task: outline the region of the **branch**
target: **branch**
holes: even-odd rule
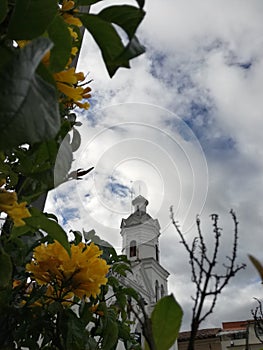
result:
[[[234,224],[234,238],[231,256],[227,256],[228,264],[222,263],[226,270],[224,274],[219,274],[214,270],[218,263],[217,259],[219,254],[220,242],[222,228],[218,226],[219,217],[216,213],[211,215],[214,237],[214,246],[211,258],[208,256],[207,248],[201,228],[199,216],[196,219],[197,231],[198,235],[193,239],[191,247],[187,242],[179,227],[178,222],[175,221],[172,206],[170,210],[172,222],[181,240],[181,241],[189,255],[189,263],[191,267],[192,280],[196,287],[195,297],[192,297],[194,303],[192,311],[191,333],[188,350],[193,350],[195,338],[200,324],[202,322],[213,312],[219,295],[232,277],[240,270],[245,268],[246,264],[236,265],[238,238],[238,221],[233,210],[230,211]],[[208,309],[202,315],[204,304],[208,297],[212,297]],[[199,243],[197,251],[197,242]]]

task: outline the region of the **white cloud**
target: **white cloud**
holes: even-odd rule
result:
[[[231,241],[233,226],[228,212],[231,207],[236,211],[240,222],[239,231],[239,262],[248,262],[248,268],[232,280],[230,285],[220,297],[215,311],[204,326],[220,326],[221,321],[249,319],[253,296],[261,297],[261,290],[256,281],[257,273],[247,260],[247,253],[252,253],[260,259],[262,254],[261,249],[263,214],[262,198],[263,194],[262,132],[263,114],[262,90],[263,78],[263,4],[261,0],[213,0],[196,1],[170,0],[161,1],[146,1],[147,14],[140,30],[140,36],[147,47],[147,53],[132,62],[132,70],[121,69],[111,81],[108,77],[99,53],[95,45],[87,34],[78,69],[90,72],[96,106],[80,117],[83,122],[82,132],[82,148],[76,155],[75,168],[95,166],[95,170],[82,181],[71,183],[69,187],[62,187],[57,190],[64,198],[55,200],[51,195],[46,209],[53,211],[54,207],[63,221],[62,208],[72,209],[79,208],[75,218],[67,222],[67,228],[82,229],[94,228],[119,247],[121,243],[119,232],[120,219],[130,213],[130,198],[112,194],[107,188],[110,176],[114,176],[121,185],[131,186],[130,180],[141,185],[141,189],[150,201],[149,210],[153,217],[157,217],[164,230],[161,240],[161,256],[163,265],[171,272],[170,287],[185,310],[184,329],[188,329],[191,309],[191,286],[187,256],[172,227],[168,225],[170,204],[174,204],[177,219],[183,222],[190,207],[188,221],[193,223],[196,214],[202,212],[203,227],[210,245],[212,245],[212,234],[209,213],[219,213],[224,230],[223,257]],[[209,179],[200,147],[189,131],[190,126],[202,145],[208,165]],[[186,234],[189,239],[195,234],[193,228]],[[208,194],[205,202],[207,180],[209,185]]]

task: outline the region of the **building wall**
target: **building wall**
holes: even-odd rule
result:
[[[221,350],[221,348],[220,339],[216,338],[211,338],[207,339],[197,339],[195,343],[195,350]],[[182,341],[178,342],[178,350],[187,350],[188,342],[189,341]]]
[[[239,334],[234,331],[232,333],[230,329],[226,330],[230,333],[229,334],[225,334],[221,336],[220,335],[221,340],[221,344],[222,350],[226,350],[230,349],[237,350],[259,350],[263,349],[263,345],[256,336],[253,322],[249,321],[243,321],[246,325],[244,329],[240,334],[240,339],[238,339],[238,335]],[[247,338],[248,335],[248,340]]]

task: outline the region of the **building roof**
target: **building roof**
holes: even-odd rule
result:
[[[217,336],[217,335],[221,330],[221,328],[208,328],[206,329],[201,329],[197,331],[197,334],[196,339],[202,339],[213,338]],[[187,341],[191,338],[190,337],[191,332],[189,331],[185,331],[187,332],[181,332],[179,333],[178,342]]]
[[[252,323],[250,322],[254,320],[246,320],[242,321],[238,321],[224,322],[222,324],[223,331],[230,331],[241,330],[245,330],[248,324],[248,323]]]
[[[146,223],[147,222],[150,220],[152,220],[152,218],[148,213],[140,211],[141,210],[136,210],[135,212],[130,215],[127,219],[122,219],[121,226],[121,228],[124,227],[132,226]]]

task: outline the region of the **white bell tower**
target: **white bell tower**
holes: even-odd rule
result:
[[[122,248],[122,253],[126,255],[131,262],[132,273],[129,273],[123,280],[123,284],[132,287],[140,294],[144,301],[146,312],[150,315],[157,301],[168,293],[167,286],[167,279],[170,273],[160,264],[160,250],[159,246],[160,228],[158,220],[151,217],[147,212],[147,207],[149,203],[147,199],[140,195],[132,201],[133,209],[133,213],[127,218],[122,220],[121,224]],[[141,328],[139,323],[135,324],[134,332],[138,337],[138,341],[143,345],[143,340]],[[177,341],[169,350],[178,350]],[[124,346],[117,349],[124,349]]]
[[[131,262],[131,266],[133,273],[126,277],[131,286],[137,290],[143,297],[148,308],[150,310],[159,299],[167,294],[167,279],[169,274],[160,264],[159,242],[160,232],[160,226],[158,220],[151,217],[147,212],[148,200],[139,194],[132,202],[133,208],[133,213],[126,219],[122,219],[121,225],[122,247],[122,253],[126,255]]]

